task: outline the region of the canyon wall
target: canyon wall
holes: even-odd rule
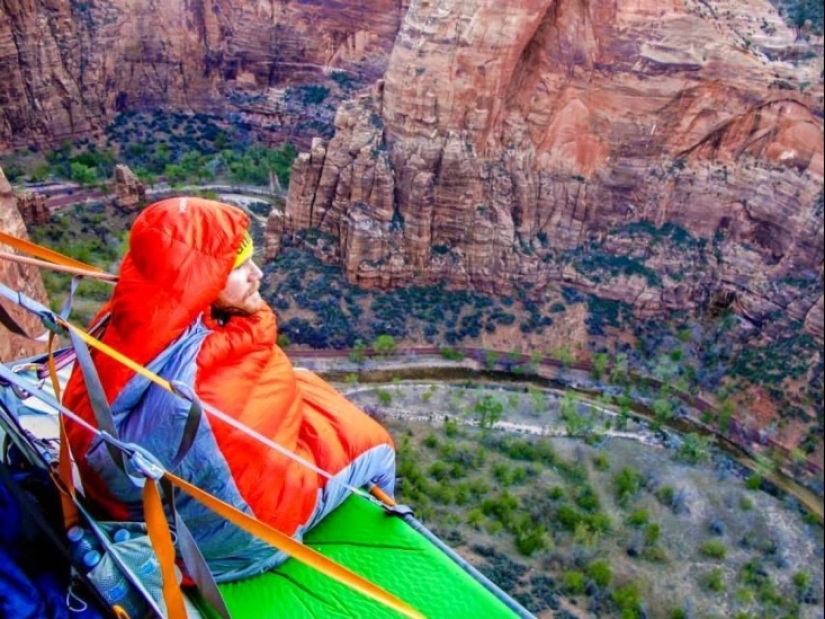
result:
[[[405,9],[405,2],[309,2],[226,0],[178,2],[107,0],[76,2],[53,0],[0,0],[0,152],[22,146],[48,147],[64,140],[98,136],[118,111],[162,108],[229,115],[237,122],[247,121],[261,128],[278,122],[286,86],[316,82],[334,70],[356,81],[373,81],[382,74]]]
[[[373,287],[442,282],[494,292],[567,284],[633,305],[640,313],[694,307],[727,297],[741,315],[761,324],[777,312],[789,314],[821,338],[823,241],[823,96],[821,39],[801,40],[767,2],[519,0],[417,1],[409,5],[384,76],[372,90],[338,108],[335,136],[327,142],[318,139],[295,163],[286,211],[271,214],[269,251],[274,254],[282,243],[301,239],[329,260],[341,260],[350,281]]]
[[[295,163],[286,211],[272,213],[267,244],[271,255],[286,241],[303,239],[327,259],[341,262],[350,281],[369,287],[438,283],[502,293],[520,287],[539,291],[565,284],[632,304],[640,313],[689,308],[725,299],[744,317],[763,324],[779,311],[822,339],[823,56],[821,35],[789,28],[767,0],[426,0],[362,3],[216,0],[211,2],[0,0],[0,152],[17,147],[50,148],[65,139],[98,138],[118,111],[165,109],[218,114],[228,123],[247,123],[257,131],[290,131],[287,90],[334,79],[370,86],[338,108],[332,140],[315,139]]]
[[[0,283],[41,303],[47,304],[46,292],[38,268],[33,266],[23,265],[0,258]],[[25,224],[17,208],[17,200],[2,169],[0,167],[0,230],[18,238],[28,239]],[[0,363],[7,363],[23,357],[46,351],[46,345],[12,333],[0,324]],[[30,335],[39,336],[45,330],[41,323],[30,314],[5,299],[0,299],[1,308]],[[11,248],[0,242],[0,251],[7,253],[15,253]]]

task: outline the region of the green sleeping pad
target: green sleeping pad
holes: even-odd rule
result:
[[[379,507],[353,495],[304,537],[307,545],[388,591],[407,603],[429,619],[512,619],[518,616],[449,557],[400,518],[388,515]],[[218,585],[233,619],[336,619],[394,619],[402,615],[290,558],[276,569],[251,579]]]

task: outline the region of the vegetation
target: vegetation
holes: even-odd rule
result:
[[[233,184],[267,186],[270,182],[270,173],[275,173],[283,190],[288,186],[291,167],[297,153],[295,146],[287,141],[275,148],[257,144],[250,127],[240,123],[227,124],[222,118],[200,114],[189,114],[156,110],[152,113],[138,112],[125,112],[118,115],[106,130],[106,140],[102,147],[83,139],[75,143],[66,141],[42,157],[22,156],[9,162],[12,182],[28,181],[37,182],[50,178],[71,180],[85,186],[111,180],[115,163],[126,163],[146,184],[153,185],[163,179],[172,185],[226,182]]]
[[[771,2],[778,10],[788,24],[796,28],[801,29],[809,22],[813,33],[821,35],[825,24],[825,20],[824,11],[822,3],[815,0],[771,0]]]
[[[695,525],[690,509],[673,511],[681,491],[661,479],[682,480],[681,461],[674,452],[671,466],[652,462],[635,446],[615,444],[608,461],[624,462],[605,471],[594,466],[602,450],[576,441],[512,435],[453,422],[435,429],[429,424],[389,421],[399,449],[399,499],[416,507],[418,518],[473,559],[486,575],[501,585],[535,614],[554,609],[558,617],[564,600],[586,610],[589,616],[612,618],[654,616],[683,618],[690,607],[697,616],[732,616],[743,608],[753,616],[795,616],[803,606],[822,602],[813,591],[811,573],[784,563],[765,563],[783,554],[781,545],[765,546],[749,530],[757,521],[721,512],[704,534]],[[744,478],[729,478],[723,486],[712,482],[714,466],[701,460],[693,471],[713,496],[702,500],[703,510],[728,494],[729,489],[744,488]],[[669,565],[697,564],[696,571],[670,570]],[[681,539],[701,539],[695,546],[683,547]],[[669,578],[678,573],[681,582],[675,590]],[[772,498],[763,493],[755,498],[763,505]],[[468,390],[462,399],[481,401]],[[735,590],[738,597],[721,597]]]

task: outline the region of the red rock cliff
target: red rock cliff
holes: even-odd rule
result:
[[[823,213],[822,43],[799,41],[767,2],[722,2],[712,5],[689,1],[474,0],[469,2],[421,2],[410,5],[392,51],[385,79],[370,93],[339,108],[334,138],[327,144],[319,140],[295,164],[285,216],[275,212],[269,225],[273,239],[315,227],[339,240],[320,249],[341,259],[350,280],[369,287],[443,281],[484,290],[503,291],[518,285],[566,281],[648,311],[695,306],[720,293],[731,293],[743,314],[760,320],[779,310],[813,325],[822,313]],[[682,244],[654,242],[662,230],[685,232]],[[624,262],[599,268],[596,258],[624,255]]]
[[[258,126],[272,123],[279,117],[282,89],[287,85],[318,81],[323,74],[336,68],[360,79],[373,80],[382,74],[407,2],[326,2],[298,3],[284,0],[268,2],[229,0],[174,2],[108,0],[104,2],[70,2],[63,0],[0,0],[0,151],[33,143],[47,146],[65,140],[98,135],[118,110],[164,107],[199,112],[234,113]]]
[[[0,258],[0,282],[42,303],[47,304],[46,293],[39,271],[36,267],[22,265]],[[16,199],[2,169],[0,169],[0,230],[18,238],[28,239],[25,225],[16,205]],[[12,334],[4,326],[0,325],[0,363],[10,362],[16,359],[46,351],[45,344]],[[31,335],[39,335],[45,330],[38,320],[12,303],[2,299],[0,303],[8,314]],[[12,248],[0,243],[0,251],[7,253],[15,253]]]

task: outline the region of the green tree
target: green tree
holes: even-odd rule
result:
[[[680,459],[693,464],[710,460],[710,451],[713,441],[712,437],[708,437],[702,436],[696,433],[689,433],[683,436],[683,441],[678,453]]]
[[[359,339],[355,343],[349,354],[349,358],[352,362],[360,364],[364,362],[366,358],[366,346],[363,341]]]
[[[727,551],[725,544],[720,540],[716,539],[712,539],[704,542],[700,545],[699,550],[700,554],[709,558],[721,560],[725,558]]]
[[[376,337],[372,345],[372,348],[377,355],[384,356],[391,355],[395,353],[397,349],[397,345],[394,338],[391,335],[383,334]]]
[[[572,392],[567,391],[562,399],[560,406],[560,415],[565,424],[567,433],[571,436],[581,436],[589,433],[592,428],[591,419],[578,412],[579,404],[579,400]]]
[[[385,406],[389,405],[392,401],[392,395],[388,390],[379,389],[376,394],[378,400],[381,405]]]
[[[603,352],[593,355],[592,362],[592,369],[591,373],[594,380],[599,381],[603,377],[609,362],[609,358],[608,354]]]
[[[574,357],[570,349],[569,345],[565,344],[551,351],[551,357],[556,360],[560,362],[565,368],[570,366],[574,359]]]
[[[614,590],[612,596],[613,600],[619,608],[621,619],[635,619],[640,616],[641,611],[642,595],[638,585],[634,583],[630,583]]]
[[[642,476],[631,467],[624,467],[614,478],[614,492],[617,502],[622,506],[626,505],[630,498],[634,496],[642,487]]]
[[[81,185],[85,186],[93,184],[97,181],[97,173],[96,169],[79,162],[74,162],[70,164],[70,171],[71,179]]]
[[[501,418],[503,410],[503,404],[497,399],[491,395],[487,394],[476,401],[474,409],[480,427],[485,428],[490,428]]]
[[[588,575],[598,587],[604,588],[608,586],[612,579],[612,571],[609,562],[605,560],[596,560],[589,564],[586,571]]]
[[[577,570],[567,570],[562,575],[565,591],[570,595],[580,595],[584,593],[586,588],[586,583],[585,574]]]
[[[528,386],[528,392],[532,401],[534,411],[538,414],[547,409],[547,397],[544,391],[532,386]]]
[[[721,432],[728,432],[730,429],[730,425],[734,415],[734,403],[730,400],[725,400],[719,410],[718,421],[718,427]]]

